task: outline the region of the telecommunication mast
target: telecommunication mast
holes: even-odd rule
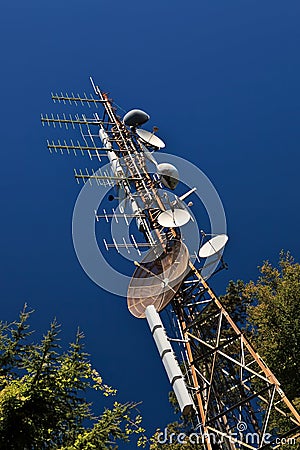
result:
[[[181,228],[194,218],[184,200],[194,193],[195,187],[179,197],[173,193],[180,181],[179,170],[169,162],[158,163],[154,152],[165,147],[163,140],[156,135],[157,129],[149,131],[142,127],[149,119],[149,115],[140,109],[132,110],[121,116],[113,102],[91,78],[93,95],[51,94],[54,102],[86,107],[91,111],[88,117],[84,114],[55,114],[41,116],[41,123],[78,131],[78,139],[46,141],[50,152],[70,153],[86,155],[98,164],[97,170],[75,170],[75,178],[80,181],[106,187],[108,192],[113,186],[117,186],[117,199],[110,195],[112,200],[118,200],[120,207],[116,210],[95,212],[95,220],[108,222],[124,220],[128,228],[132,220],[135,224],[135,232],[130,235],[130,241],[123,238],[120,242],[103,240],[104,249],[118,252],[123,249],[138,256],[133,261],[134,272],[128,287],[127,302],[130,313],[137,318],[146,319],[168,377],[182,413],[202,437],[203,447],[209,450],[222,449],[226,450],[276,448],[280,446],[280,439],[299,435],[300,416],[283,391],[277,379],[248,341],[221,303],[208,283],[205,269],[212,264],[215,272],[225,267],[221,254],[228,240],[227,234],[207,235],[202,231],[202,242],[193,258],[182,236]],[[168,307],[173,317],[173,338],[168,337],[159,313]],[[109,171],[98,166],[103,160],[109,163]],[[250,440],[245,439],[245,432],[258,438]],[[149,170],[149,164],[154,168],[154,173]],[[211,435],[218,438],[212,443]],[[173,348],[176,341],[176,356]]]

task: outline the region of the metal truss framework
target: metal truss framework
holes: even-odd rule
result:
[[[200,428],[204,437],[204,446],[209,450],[219,449],[234,450],[240,448],[259,449],[280,447],[283,438],[299,436],[300,426],[300,415],[285,395],[277,379],[248,341],[237,325],[230,316],[206,281],[202,278],[201,273],[190,263],[190,273],[173,303],[173,309],[177,316],[183,341],[187,380],[198,411]]]

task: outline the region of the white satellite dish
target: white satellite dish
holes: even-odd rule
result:
[[[179,227],[184,225],[189,221],[191,217],[188,211],[181,209],[176,208],[172,210],[170,209],[163,212],[159,215],[157,220],[158,222],[161,226],[170,228],[171,227]]]
[[[153,133],[143,129],[137,129],[135,130],[138,136],[146,143],[154,147],[159,148],[163,148],[165,147],[165,143],[158,137]]]
[[[226,244],[228,240],[228,236],[225,234],[221,234],[214,237],[205,243],[200,249],[199,254],[200,258],[206,258],[215,254],[219,252]]]

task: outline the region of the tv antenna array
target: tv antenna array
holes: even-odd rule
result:
[[[52,94],[53,102],[100,109],[101,113],[66,115],[41,115],[42,125],[71,129],[79,129],[80,140],[46,141],[50,152],[87,155],[92,161],[108,159],[111,170],[75,170],[75,177],[78,182],[97,184],[109,188],[116,185],[120,204],[118,210],[95,212],[95,221],[123,221],[128,225],[134,219],[142,242],[138,242],[132,233],[129,241],[123,238],[121,242],[102,240],[106,249],[134,251],[141,257],[141,249],[149,249],[140,262],[134,261],[136,268],[128,287],[127,300],[129,310],[136,318],[146,318],[182,413],[202,437],[203,447],[208,450],[222,449],[226,450],[276,448],[280,446],[281,439],[299,434],[300,416],[283,391],[277,379],[248,341],[226,310],[207,282],[203,269],[215,262],[219,262],[218,270],[225,267],[222,257],[222,251],[228,239],[226,235],[207,236],[202,232],[203,242],[193,258],[182,239],[181,229],[192,217],[184,200],[194,192],[195,187],[179,198],[172,193],[179,181],[179,173],[175,166],[167,163],[157,164],[154,152],[166,146],[156,134],[156,126],[151,132],[141,127],[149,120],[148,114],[140,110],[131,110],[121,119],[112,100],[90,79],[94,95]],[[168,338],[159,313],[169,305],[173,315],[173,338]],[[149,162],[155,166],[155,174],[148,170]],[[176,357],[172,345],[174,340],[178,348]],[[124,204],[130,207],[130,211],[125,211]],[[245,434],[253,436],[250,440],[245,438]]]

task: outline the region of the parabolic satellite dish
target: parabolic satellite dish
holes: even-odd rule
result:
[[[170,228],[175,227],[179,227],[184,225],[190,220],[191,216],[189,212],[183,209],[175,208],[173,209],[169,209],[163,212],[159,215],[157,220],[158,222],[161,226]]]
[[[228,240],[228,236],[225,234],[221,234],[214,237],[205,243],[200,249],[199,254],[200,258],[206,258],[215,254],[222,250],[223,248],[226,244]]]
[[[165,143],[158,137],[153,133],[143,129],[137,129],[136,132],[139,137],[146,143],[156,148],[163,148],[165,147]]]
[[[145,318],[145,311],[148,305],[154,305],[158,312],[165,308],[173,298],[179,288],[187,270],[189,259],[189,253],[187,247],[181,241],[173,240],[168,243],[168,248],[161,255],[157,257],[157,247],[151,248],[143,260],[138,266],[133,275],[128,288],[127,297],[128,308],[132,315],[138,318]]]

